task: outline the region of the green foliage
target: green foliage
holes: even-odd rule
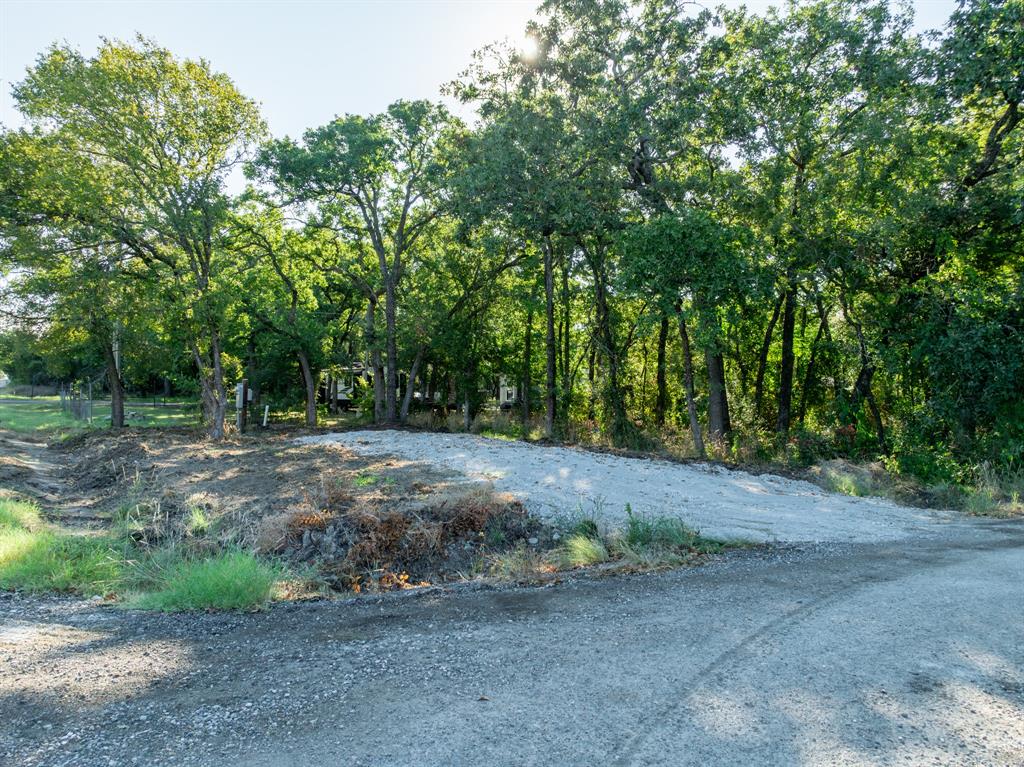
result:
[[[479,53],[449,90],[481,117],[471,129],[431,101],[397,101],[374,116],[345,114],[294,139],[267,140],[256,106],[204,61],[180,59],[150,40],[104,41],[93,56],[59,45],[46,50],[13,93],[27,127],[0,134],[0,273],[4,299],[35,320],[0,332],[0,365],[15,381],[66,381],[106,374],[116,385],[115,338],[124,383],[152,390],[165,380],[200,398],[218,437],[229,386],[243,375],[277,414],[304,403],[307,425],[323,417],[322,383],[361,362],[379,381],[362,378],[352,394],[367,419],[402,421],[401,393],[430,394],[439,412],[411,398],[417,421],[511,438],[535,435],[646,450],[692,444],[685,454],[810,466],[823,457],[883,462],[894,473],[935,485],[971,487],[983,462],[1005,473],[1024,462],[1024,361],[1021,70],[1021,0],[965,0],[933,40],[914,34],[907,10],[881,0],[803,0],[757,14],[743,9],[693,12],[677,0],[546,3],[529,27],[538,50],[529,56],[499,43]],[[486,408],[501,377],[515,384],[527,408],[492,416]],[[242,164],[253,186],[235,199],[224,180]],[[62,427],[27,412],[7,417],[19,428]]]

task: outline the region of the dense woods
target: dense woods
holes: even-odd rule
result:
[[[234,384],[246,377],[257,401],[300,403],[310,426],[357,366],[356,405],[377,423],[402,423],[434,406],[458,411],[467,429],[494,401],[499,379],[516,390],[510,420],[556,439],[596,439],[635,449],[675,440],[693,454],[740,458],[835,455],[883,459],[891,470],[932,482],[973,482],[979,466],[1011,473],[1024,461],[1024,106],[1024,1],[966,0],[936,34],[916,35],[902,5],[852,0],[801,2],[758,16],[742,10],[699,11],[680,0],[562,0],[542,4],[522,49],[500,43],[479,52],[446,91],[478,116],[468,125],[439,103],[397,101],[379,115],[345,115],[296,137],[270,138],[255,104],[203,61],[182,60],[153,41],[104,42],[92,57],[59,45],[45,51],[13,91],[27,126],[0,135],[0,267],[6,277],[0,367],[16,381],[71,381],[103,371],[117,427],[124,425],[123,393],[172,389],[200,397],[211,437],[223,438]]]

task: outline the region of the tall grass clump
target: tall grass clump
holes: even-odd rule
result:
[[[632,549],[657,547],[672,550],[685,550],[696,553],[712,553],[720,551],[723,547],[721,542],[702,537],[699,532],[687,526],[681,519],[673,517],[658,517],[634,512],[630,505],[626,504],[627,523],[620,540]]]
[[[590,566],[606,562],[610,558],[608,550],[603,541],[598,538],[580,534],[569,536],[563,545],[561,554],[565,564],[574,567]]]
[[[162,583],[154,584],[154,590],[140,595],[129,602],[131,606],[147,609],[168,611],[213,609],[220,610],[253,609],[264,606],[270,598],[275,584],[280,576],[279,569],[246,552],[235,550],[199,560],[182,560],[169,568]]]

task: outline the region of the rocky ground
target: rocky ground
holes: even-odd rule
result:
[[[495,439],[471,435],[387,430],[354,430],[341,433],[312,435],[298,438],[299,444],[347,449],[364,458],[388,456],[477,481],[484,481],[522,501],[533,514],[554,520],[578,509],[614,527],[625,521],[627,504],[635,512],[678,516],[705,535],[717,538],[767,542],[846,541],[853,542],[886,541],[933,533],[958,514],[904,506],[879,497],[852,497],[828,492],[809,482],[767,473],[755,474],[711,464],[688,464]]]
[[[146,614],[73,599],[0,596],[0,763],[15,765],[516,765],[1021,765],[1024,756],[1024,528],[1019,521],[963,520],[946,525],[939,537],[905,539],[898,544],[821,544],[733,552],[705,567],[652,575],[573,580],[548,588],[440,591],[356,601],[283,604],[258,614]]]
[[[294,433],[211,445],[182,430],[66,445],[58,451],[10,437],[0,448],[0,481],[38,499],[65,525],[104,526],[127,499],[167,517],[197,502],[255,542],[276,516],[315,516],[331,486],[362,510],[403,508],[424,520],[429,501],[467,483],[537,480],[522,492],[527,504],[562,494],[627,493],[639,510],[679,511],[699,524],[717,508],[731,520],[768,522],[775,538],[846,533],[853,538],[729,551],[703,567],[633,576],[557,576],[547,587],[513,588],[473,582],[349,600],[281,603],[256,614],[160,614],[128,611],[106,601],[0,594],[0,763],[29,767],[119,765],[621,765],[1021,765],[1024,753],[1024,521],[969,518],[837,497],[790,480],[622,458],[571,451],[434,435],[432,454],[406,456],[424,435],[354,436],[352,445],[294,444]]]

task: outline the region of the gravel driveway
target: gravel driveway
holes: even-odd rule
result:
[[[685,465],[656,460],[625,457],[569,448],[540,446],[463,434],[447,434],[385,430],[367,430],[302,437],[297,441],[307,444],[340,444],[360,454],[371,456],[392,455],[413,462],[421,462],[466,475],[468,479],[491,481],[497,489],[514,495],[539,517],[555,517],[581,509],[612,525],[624,520],[626,503],[635,510],[679,516],[708,536],[761,542],[832,541],[864,542],[897,540],[910,535],[933,533],[957,514],[904,507],[880,498],[859,498],[829,493],[810,483],[767,474],[754,475],[711,465]]]
[[[15,767],[208,765],[212,767],[352,766],[357,767],[672,765],[921,765],[1018,767],[1024,763],[1024,532],[1022,523],[964,520],[945,525],[941,535],[889,544],[824,544],[734,552],[709,566],[654,575],[571,581],[550,588],[426,595],[375,602],[281,605],[261,614],[155,615],[129,612],[75,600],[0,596],[0,764]]]

